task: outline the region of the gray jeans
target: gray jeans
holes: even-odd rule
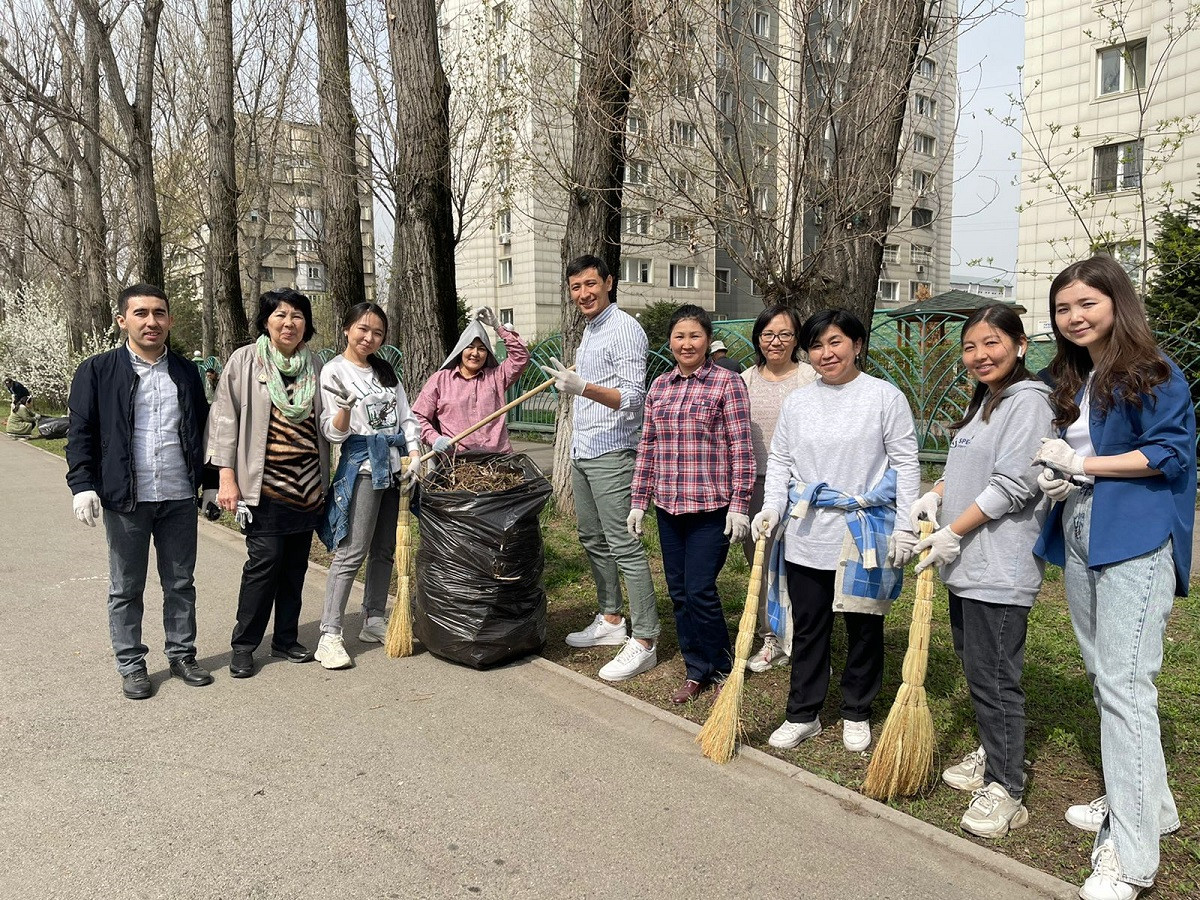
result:
[[[150,545],[153,539],[163,597],[163,619],[166,655],[171,661],[196,654],[196,595],[193,578],[197,545],[197,515],[194,499],[170,501],[138,503],[132,512],[126,513],[105,509],[103,515],[109,553],[110,581],[108,604],[109,628],[118,671],[123,676],[145,668],[146,645],[142,641],[142,624]]]
[[[1026,728],[1025,695],[1021,685],[1029,607],[981,602],[949,593],[949,614],[954,648],[963,666],[975,713],[980,741],[986,752],[985,783],[999,782],[1014,799],[1022,799],[1025,784],[1023,768]]]
[[[1153,552],[1094,570],[1087,565],[1093,494],[1090,490],[1077,490],[1068,495],[1062,517],[1066,549],[1064,579],[1072,622],[1100,718],[1102,766],[1109,811],[1095,842],[1111,839],[1117,852],[1123,880],[1142,887],[1152,884],[1159,865],[1159,833],[1179,826],[1178,812],[1169,787],[1161,741],[1155,681],[1162,667],[1164,631],[1173,605],[1175,582],[1171,538]]]
[[[337,548],[330,564],[321,628],[322,633],[341,633],[346,608],[355,577],[365,557],[367,561],[363,601],[363,618],[384,617],[394,560],[399,500],[399,489],[392,487],[382,491],[373,489],[370,474],[359,474],[355,481],[349,509],[347,534]]]
[[[654,639],[659,635],[660,628],[652,576],[640,539],[627,533],[626,522],[631,506],[631,488],[635,454],[631,449],[611,452],[591,460],[575,459],[572,464],[572,482],[580,542],[588,556],[597,588],[599,606],[602,613],[621,615],[622,603],[619,576],[624,576],[629,602],[633,638]]]

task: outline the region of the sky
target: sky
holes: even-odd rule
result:
[[[1019,161],[1009,157],[1020,148],[1020,134],[1013,128],[1001,124],[986,111],[991,108],[998,118],[1009,113],[1009,95],[1017,92],[1024,48],[1024,0],[995,0],[997,9],[960,34],[958,43],[960,112],[955,150],[952,235],[951,274],[983,279],[997,278],[1012,285],[1016,266],[1018,188],[1014,183],[1019,173]],[[960,9],[965,16],[973,0],[961,0]]]

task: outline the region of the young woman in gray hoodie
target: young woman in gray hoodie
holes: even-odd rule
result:
[[[1031,553],[1048,509],[1029,461],[1052,431],[1053,412],[1049,400],[1049,388],[1028,371],[1023,360],[1028,346],[1020,317],[1007,305],[994,304],[977,310],[964,324],[962,334],[963,364],[978,384],[963,419],[956,424],[942,480],[913,504],[910,515],[914,531],[922,518],[947,523],[915,548],[931,552],[916,570],[937,564],[949,592],[950,617],[955,650],[962,663],[974,706],[981,746],[943,774],[943,781],[957,789],[974,793],[960,825],[965,831],[993,839],[1027,823],[1029,814],[1023,805],[1025,726],[1024,693],[1020,685],[1029,612],[1042,581],[1043,563]]]

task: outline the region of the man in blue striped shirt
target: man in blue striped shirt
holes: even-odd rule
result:
[[[656,665],[656,639],[660,630],[652,578],[641,540],[626,529],[636,448],[641,424],[648,339],[636,319],[617,308],[612,298],[613,278],[602,258],[586,255],[573,260],[565,270],[571,297],[587,322],[576,357],[576,372],[572,372],[556,359],[542,370],[556,379],[556,389],[573,394],[572,483],[580,540],[589,558],[597,587],[599,612],[584,630],[567,635],[566,642],[574,648],[622,644],[621,652],[598,672],[607,681],[623,681]],[[620,579],[623,575],[629,600],[632,636],[628,635],[622,608]]]

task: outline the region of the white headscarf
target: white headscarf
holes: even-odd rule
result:
[[[440,368],[445,369],[456,369],[460,361],[460,355],[476,338],[480,339],[487,351],[487,359],[483,368],[497,367],[499,363],[492,350],[491,339],[485,326],[477,320],[472,320],[461,334],[456,344]]]

